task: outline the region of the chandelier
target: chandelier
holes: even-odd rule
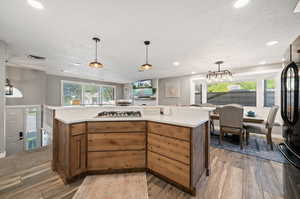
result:
[[[222,61],[218,61],[214,63],[219,66],[217,71],[209,71],[206,77],[207,77],[207,81],[210,82],[217,81],[215,82],[224,81],[231,81],[232,79],[232,73],[228,70],[221,70],[220,68],[221,64],[225,63]]]

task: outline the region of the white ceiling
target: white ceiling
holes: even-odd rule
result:
[[[116,0],[91,0],[87,1],[73,0],[40,0],[45,5],[45,10],[37,10],[29,6],[26,0],[2,0],[0,8],[0,39],[8,43],[10,50],[9,62],[12,64],[32,66],[45,68],[48,73],[64,75],[79,76],[86,78],[117,82],[127,82],[139,79],[184,75],[191,74],[191,72],[201,73],[216,69],[213,63],[220,59],[225,61],[225,65],[229,68],[237,68],[255,65],[264,60],[268,63],[280,62],[284,53],[288,46],[300,33],[300,13],[293,12],[297,4],[297,0],[253,0],[245,7],[238,9],[233,8],[234,0],[191,0],[187,1],[177,0],[128,0],[124,1]],[[94,44],[91,39],[95,34],[101,38],[100,61],[105,65],[105,69],[91,69],[87,67],[88,62],[92,60],[94,55]],[[153,66],[153,70],[145,72],[138,72],[138,66],[144,63],[144,40],[150,40],[150,62]],[[48,57],[46,62],[37,62],[25,59],[28,54],[33,54]],[[277,45],[268,47],[264,44],[273,40],[280,41]],[[175,61],[181,62],[179,66],[172,66]],[[82,63],[79,67],[71,63]]]

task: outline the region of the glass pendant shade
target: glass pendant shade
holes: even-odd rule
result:
[[[100,62],[94,61],[95,62],[90,62],[89,65],[90,67],[95,68],[103,68],[103,66]]]
[[[95,41],[95,46],[96,44],[95,49],[95,59],[94,61],[89,63],[89,67],[94,68],[103,68],[103,63],[102,65],[99,61],[98,63],[98,42],[100,42],[100,39],[96,37],[92,39]]]
[[[152,67],[152,65],[150,64],[144,64],[139,67],[139,71],[146,71],[151,69]]]

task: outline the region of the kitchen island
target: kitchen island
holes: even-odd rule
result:
[[[92,107],[88,108],[59,108],[54,110],[53,133],[53,155],[52,168],[59,173],[63,180],[67,183],[74,180],[78,177],[90,174],[101,174],[127,172],[149,172],[192,194],[196,194],[196,185],[203,178],[209,175],[209,114],[207,110],[193,108],[173,107],[101,107],[95,108]],[[141,113],[141,117],[97,117],[99,112],[112,111],[137,111]],[[168,109],[167,115],[160,115],[161,109]]]

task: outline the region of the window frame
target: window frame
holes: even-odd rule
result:
[[[270,108],[276,104],[276,88],[277,90],[276,79],[274,78],[264,78],[263,81],[263,99],[264,97],[263,104],[263,108]],[[271,106],[266,106],[266,94],[267,90],[266,89],[267,85],[267,81],[270,80],[274,81],[274,104]]]
[[[193,100],[195,105],[199,105],[196,103],[196,95],[197,97],[196,93],[198,93],[196,90],[196,85],[200,85],[200,91],[199,89],[200,97],[200,104],[204,103],[203,102],[203,84],[201,81],[200,83],[198,82],[196,83],[194,83],[193,86],[194,86],[193,91],[193,95],[194,99]]]
[[[105,87],[110,87],[114,89],[114,100],[113,98],[114,103],[108,105],[115,105],[116,103],[116,92],[117,86],[113,85],[99,84],[91,82],[84,82],[65,80],[61,80],[61,106],[67,106],[65,107],[76,106],[84,106],[95,105],[95,104],[84,104],[84,98],[85,89],[84,86],[94,86],[98,87],[98,104],[96,104],[97,105],[103,105],[102,102],[102,97],[103,99],[102,92],[102,88]],[[83,104],[77,105],[64,105],[64,83],[76,84],[81,86],[82,93],[81,94],[81,103],[83,103]],[[107,105],[109,104],[104,104]]]

